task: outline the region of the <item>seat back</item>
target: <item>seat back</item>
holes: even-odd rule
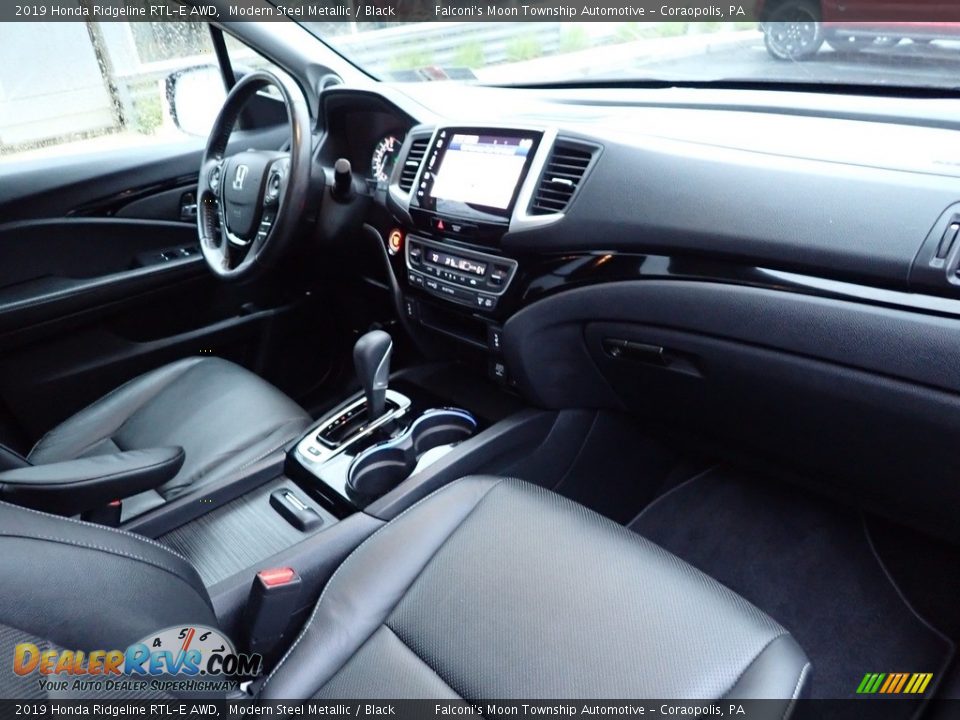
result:
[[[217,621],[207,592],[197,572],[186,559],[158,543],[130,533],[57,516],[0,502],[0,653],[21,643],[85,652],[123,650],[158,631],[180,625],[216,627]],[[0,673],[0,697],[24,697],[19,681],[16,688],[6,688],[5,683],[18,681],[14,673]],[[33,674],[24,685],[36,691],[38,674]]]

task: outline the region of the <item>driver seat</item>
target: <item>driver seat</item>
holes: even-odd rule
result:
[[[303,433],[311,422],[310,416],[287,396],[255,374],[231,362],[215,357],[193,357],[168,364],[131,380],[58,425],[39,440],[26,458],[0,453],[0,467],[41,465],[124,452],[166,447],[182,447],[183,464],[173,478],[156,488],[123,499],[123,521],[190,492],[236,475],[279,450]]]

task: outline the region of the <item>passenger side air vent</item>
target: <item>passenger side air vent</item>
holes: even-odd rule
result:
[[[409,193],[413,186],[421,163],[427,151],[430,141],[429,137],[418,138],[413,140],[401,171],[399,182],[400,189],[404,192]]]
[[[598,150],[596,147],[565,140],[557,140],[554,145],[543,172],[531,203],[530,214],[539,215],[561,213],[567,208],[584,177]]]

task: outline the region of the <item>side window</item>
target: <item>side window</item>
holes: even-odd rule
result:
[[[225,95],[209,29],[205,23],[167,22],[78,22],[12,23],[4,30],[0,50],[0,162],[70,153],[102,151],[146,144],[181,140],[187,137],[172,117],[168,88],[173,75],[190,75],[190,80],[204,88],[190,105],[193,125],[212,122]]]
[[[274,71],[280,69],[275,64],[226,32],[224,36],[231,66],[238,77],[245,72],[255,70],[265,70]]]

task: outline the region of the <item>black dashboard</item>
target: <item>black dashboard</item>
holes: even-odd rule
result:
[[[320,152],[366,166],[377,140],[389,132],[402,141],[387,182],[368,180],[371,210],[367,219],[388,261],[395,304],[411,334],[471,352],[496,381],[515,388],[540,407],[623,407],[660,425],[693,428],[723,446],[731,442],[817,478],[830,489],[865,494],[949,535],[956,529],[950,508],[960,501],[960,458],[951,450],[960,427],[960,241],[960,168],[956,148],[955,102],[931,100],[921,115],[914,104],[887,99],[736,94],[616,91],[535,93],[444,84],[366,90],[337,87],[323,94],[329,135]],[[916,491],[903,492],[905,476],[918,477]]]
[[[856,119],[848,107],[815,115],[806,109],[747,106],[646,105],[621,97],[616,105],[608,98],[551,100],[501,113],[507,89],[405,86],[402,92],[388,85],[379,92],[336,87],[323,94],[325,135],[320,151],[324,165],[346,156],[360,175],[372,180],[371,165],[378,163],[390,181],[379,180],[377,199],[404,232],[419,232],[439,242],[513,256],[584,252],[649,253],[747,264],[888,289],[958,298],[955,270],[960,253],[939,246],[945,231],[953,225],[960,194],[960,162],[946,151],[955,144],[955,129],[936,119],[923,126],[915,117],[888,117],[869,107]],[[458,165],[493,188],[514,189],[509,202],[499,209],[431,197],[430,161],[439,162],[436,133],[465,131],[474,137],[526,136],[532,147],[518,174]],[[914,263],[932,248],[933,255],[924,267]],[[378,143],[395,138],[388,153]]]
[[[914,116],[896,117],[880,99],[845,105],[812,112],[801,95],[789,109],[768,98],[686,104],[669,94],[665,103],[623,93],[535,96],[526,100],[505,89],[429,84],[365,90],[337,86],[322,93],[320,158],[325,166],[345,156],[363,179],[379,213],[369,219],[380,234],[409,319],[476,346],[487,346],[506,320],[532,302],[570,287],[651,277],[702,279],[774,287],[949,314],[960,314],[960,243],[955,242],[960,224],[960,165],[941,152],[955,139],[956,128],[944,125],[940,104],[925,125]],[[909,144],[909,150],[876,149],[891,140]]]
[[[318,151],[318,159],[324,166],[332,166],[335,160],[342,157],[349,160],[355,173],[374,186],[379,183],[385,185],[389,178],[406,134],[416,121],[384,99],[366,93],[335,97],[327,92],[321,114],[321,124],[318,129],[323,138]]]

